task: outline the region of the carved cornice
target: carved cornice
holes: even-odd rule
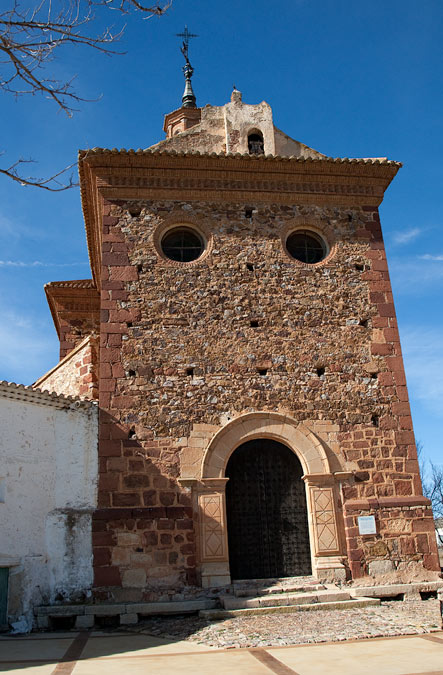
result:
[[[310,159],[239,155],[209,155],[146,151],[106,150],[96,149],[78,154],[81,191],[90,260],[95,282],[99,280],[101,229],[104,200],[122,200],[131,199],[230,202],[290,204],[308,204],[352,206],[379,206],[385,191],[401,165],[387,160],[346,160],[328,158]]]
[[[62,321],[68,317],[82,319],[89,316],[94,319],[99,320],[100,300],[99,294],[92,280],[77,280],[73,281],[52,282],[45,285],[45,292],[57,333],[60,339]]]

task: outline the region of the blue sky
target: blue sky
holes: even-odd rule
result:
[[[136,15],[126,18],[126,31],[117,48],[127,54],[110,58],[84,49],[60,51],[51,68],[61,79],[75,76],[76,91],[93,102],[81,104],[71,120],[41,96],[14,99],[0,93],[3,126],[1,166],[21,157],[39,160],[30,170],[33,175],[46,176],[75,161],[77,149],[97,146],[127,148],[147,147],[163,138],[163,115],[179,106],[184,84],[177,34],[186,25],[201,37],[192,41],[190,49],[198,105],[226,103],[234,83],[243,93],[243,100],[253,104],[265,99],[273,108],[274,123],[286,133],[328,155],[357,157],[384,156],[405,163],[386,194],[381,215],[400,329],[416,435],[433,461],[443,463],[439,430],[443,422],[443,195],[442,190],[443,110],[443,8],[440,0],[375,0],[369,4],[346,0],[282,0],[276,4],[257,0],[232,1],[175,0],[167,15],[147,21]],[[0,378],[29,384],[57,362],[57,338],[42,289],[47,281],[90,277],[78,189],[56,194],[19,186],[0,176],[0,313]],[[117,13],[101,13],[100,21],[120,25]]]

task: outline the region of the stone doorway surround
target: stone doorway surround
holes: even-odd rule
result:
[[[179,483],[192,492],[194,510],[198,520],[198,562],[202,586],[207,588],[231,584],[227,531],[225,491],[227,480],[225,473],[229,458],[236,448],[248,441],[260,438],[272,439],[285,445],[296,454],[303,467],[306,488],[311,555],[313,575],[322,579],[337,580],[346,578],[345,560],[346,553],[343,518],[340,500],[341,484],[352,476],[351,472],[331,470],[331,464],[325,444],[304,424],[285,414],[270,412],[255,412],[242,415],[229,422],[216,432],[201,451],[201,458],[198,463],[194,463],[194,476],[182,474]],[[182,453],[182,467],[188,464],[185,448]],[[337,468],[337,459],[335,455],[333,465]]]

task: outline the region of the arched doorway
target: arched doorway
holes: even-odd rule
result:
[[[266,578],[307,575],[311,574],[311,558],[307,514],[305,485],[302,479],[303,469],[296,455],[284,444],[268,439],[254,439],[239,446],[230,457],[226,469],[226,475],[229,479],[226,488],[227,523],[231,577],[235,579]]]

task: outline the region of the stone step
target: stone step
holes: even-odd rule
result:
[[[234,595],[237,597],[251,597],[269,595],[287,593],[304,593],[317,591],[326,589],[325,585],[316,583],[318,584],[303,585],[297,584],[263,586],[253,586],[245,588],[234,588]]]
[[[320,583],[313,576],[307,577],[288,577],[268,579],[235,580],[232,585],[234,595],[238,597],[253,597],[263,595],[286,593],[307,592],[326,589],[325,585]]]
[[[356,608],[361,608],[380,605],[380,600],[377,598],[361,598],[355,599],[325,602],[320,602],[305,604],[295,604],[287,606],[277,606],[265,607],[261,606],[252,608],[236,609],[217,609],[203,610],[199,612],[199,617],[209,620],[220,620],[232,618],[241,618],[253,615],[279,614],[292,613],[303,611],[336,610],[344,610]]]
[[[320,589],[314,592],[305,592],[289,593],[283,592],[276,594],[264,595],[256,597],[239,597],[228,595],[220,595],[220,601],[224,609],[230,610],[265,607],[271,607],[288,606],[306,604],[314,604],[324,602],[334,602],[350,600],[350,595],[348,591],[332,590],[322,590]]]

